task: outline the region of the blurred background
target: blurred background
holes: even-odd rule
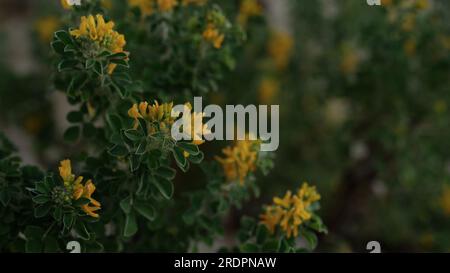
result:
[[[365,0],[267,0],[263,1],[217,0],[230,19],[241,25],[247,34],[247,40],[237,52],[234,71],[226,75],[218,92],[208,94],[208,103],[227,104],[280,104],[280,146],[276,154],[275,169],[266,177],[259,177],[262,197],[251,201],[242,210],[230,215],[230,230],[236,225],[233,220],[242,214],[259,214],[261,205],[306,181],[317,187],[322,196],[320,213],[330,232],[320,238],[318,252],[366,252],[366,243],[373,240],[379,241],[383,251],[450,252],[450,146],[447,142],[450,138],[450,1],[444,0],[381,0],[382,6],[369,6]],[[67,125],[65,118],[71,107],[66,101],[66,96],[52,85],[54,73],[49,43],[55,30],[66,27],[63,22],[64,12],[59,0],[0,0],[0,124],[0,128],[18,147],[24,162],[50,169],[70,148],[61,140]],[[113,9],[127,0],[103,0],[104,4]]]

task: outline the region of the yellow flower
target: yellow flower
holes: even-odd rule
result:
[[[267,49],[269,55],[273,61],[275,65],[278,70],[282,70],[286,68],[289,63],[291,56],[294,43],[292,36],[290,34],[282,32],[273,32],[269,41]]]
[[[224,157],[216,157],[216,159],[222,166],[225,176],[228,181],[234,181],[238,180],[241,186],[243,185],[248,174],[256,170],[256,163],[258,159],[259,145],[261,141],[255,140],[249,140],[247,135],[246,140],[240,140],[236,141],[235,145],[227,147],[222,150]]]
[[[203,35],[203,38],[208,42],[209,42],[217,49],[221,48],[223,42],[225,37],[223,33],[222,35],[217,28],[212,23],[208,23],[208,24],[202,35]]]
[[[148,134],[152,134],[156,132],[156,126],[159,131],[168,132],[176,119],[171,116],[173,106],[173,102],[169,103],[164,103],[160,105],[157,101],[154,101],[154,104],[152,105],[147,102],[142,102],[138,104],[134,104],[128,111],[128,115],[135,120],[134,128],[138,127],[139,123],[138,119],[143,119],[150,123],[149,130]]]
[[[128,0],[128,3],[130,7],[136,7],[140,9],[143,18],[144,17],[149,16],[154,13],[153,6],[154,0]]]
[[[279,82],[276,80],[272,78],[266,78],[261,81],[261,82],[258,90],[260,103],[265,104],[269,104],[273,102],[279,91]]]
[[[416,40],[411,38],[412,39],[409,39],[405,42],[403,47],[404,49],[405,54],[411,57],[415,55],[417,47],[417,45]]]
[[[41,41],[46,43],[50,41],[52,38],[54,32],[56,31],[60,24],[60,22],[57,17],[53,16],[47,16],[49,17],[44,17],[37,20],[35,24],[35,27],[39,37]]]
[[[258,16],[262,14],[262,8],[258,1],[256,0],[243,0],[240,6],[239,14],[238,17],[238,21],[241,25],[245,26],[247,24],[248,18],[255,16]]]
[[[165,12],[171,11],[177,4],[177,1],[175,0],[157,0],[158,6],[160,11]]]
[[[95,17],[91,15],[87,17],[83,16],[81,18],[81,22],[78,29],[71,30],[70,33],[73,36],[78,39],[82,38],[87,39],[95,43],[103,50],[108,50],[113,53],[126,52],[123,50],[126,43],[124,35],[120,34],[114,30],[114,22],[110,21],[106,23],[102,15],[98,14]],[[108,73],[112,74],[116,66],[115,64],[110,64],[108,68]]]
[[[72,8],[73,7],[69,4],[68,0],[60,0],[60,2],[63,8],[67,10]]]
[[[190,4],[203,5],[208,1],[206,0],[182,0],[182,4],[185,6]]]
[[[80,176],[76,178],[74,174],[72,174],[71,161],[67,159],[60,162],[59,172],[62,179],[64,183],[64,186],[71,195],[72,200],[77,200],[83,197],[91,201],[87,204],[80,206],[83,211],[87,214],[98,219],[99,215],[94,212],[101,208],[101,204],[96,200],[91,197],[95,190],[95,186],[91,180],[87,181],[83,187],[82,183],[84,177]]]
[[[415,14],[408,14],[403,20],[402,26],[401,27],[403,31],[408,32],[409,32],[413,31],[416,25],[416,18]]]
[[[67,183],[71,183],[74,181],[75,177],[76,176],[72,174],[71,163],[71,161],[69,160],[64,160],[60,162],[59,173],[65,184]]]
[[[283,198],[274,197],[272,205],[266,207],[264,213],[260,215],[260,223],[264,224],[273,235],[277,226],[279,226],[289,239],[292,236],[297,237],[299,226],[305,222],[311,219],[312,215],[310,211],[310,206],[315,202],[320,201],[320,196],[317,192],[315,187],[310,187],[305,181],[301,187],[294,196],[289,190]]]

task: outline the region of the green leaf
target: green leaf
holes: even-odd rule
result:
[[[42,228],[35,226],[27,226],[24,231],[24,234],[27,240],[35,239],[36,240],[41,240],[42,237],[44,233],[44,231]]]
[[[164,198],[168,199],[169,200],[172,198],[174,190],[174,186],[172,182],[166,179],[159,177],[155,177],[154,183]]]
[[[77,66],[78,62],[77,60],[62,60],[58,65],[58,71],[60,72],[73,69]]]
[[[122,145],[116,144],[118,145],[115,145],[107,151],[113,156],[118,157],[126,157],[124,156],[128,155],[128,151],[126,147]]]
[[[140,157],[142,156],[132,155],[129,157],[130,171],[133,172],[139,169],[141,162],[142,158]]]
[[[181,148],[185,151],[189,153],[189,155],[198,155],[200,152],[197,145],[193,144],[194,143],[183,142],[179,142],[178,141],[177,146]]]
[[[67,114],[67,120],[72,123],[76,123],[84,121],[83,120],[83,113],[78,111],[72,111]]]
[[[259,248],[258,245],[250,243],[246,243],[246,244],[241,245],[240,250],[245,253],[254,253],[259,252]]]
[[[187,161],[185,157],[182,149],[178,147],[174,147],[173,151],[173,155],[178,166],[182,169],[184,169],[186,167]]]
[[[121,208],[125,214],[129,214],[131,212],[132,204],[132,200],[131,196],[129,196],[119,202],[121,203],[119,204]]]
[[[125,53],[123,52],[120,52],[113,54],[107,57],[110,59],[124,59],[128,57],[129,56]]]
[[[42,252],[43,245],[42,241],[33,239],[31,240],[27,240],[25,244],[25,251],[28,253],[38,253]]]
[[[80,135],[80,128],[77,126],[71,126],[73,127],[69,127],[65,132],[63,137],[65,141],[72,143],[77,141]]]
[[[83,136],[86,138],[90,138],[94,137],[97,131],[97,130],[94,125],[93,125],[90,123],[85,123],[83,127]]]
[[[50,192],[50,188],[48,186],[45,182],[38,182],[35,184],[35,188],[37,192],[41,193],[46,194]]]
[[[73,78],[70,83],[68,87],[67,92],[69,96],[73,96],[77,93],[76,92],[82,89],[86,83],[88,79],[88,77],[86,74],[82,73]]]
[[[52,49],[58,54],[63,55],[64,53],[64,47],[65,47],[64,43],[58,40],[57,41],[53,41],[51,44]]]
[[[41,194],[42,195],[38,195],[32,198],[33,202],[38,204],[42,204],[46,203],[51,200],[50,199],[49,196]]]
[[[147,147],[147,139],[145,138],[143,138],[138,145],[136,149],[136,150],[135,154],[137,155],[141,155],[145,154]]]
[[[87,69],[91,69],[93,66],[94,68],[94,66],[96,62],[94,59],[87,59],[85,63],[85,68]]]
[[[128,61],[127,61],[123,59],[110,59],[110,62],[121,66],[129,68],[129,66]]]
[[[315,249],[317,245],[317,237],[315,233],[310,231],[306,229],[302,229],[301,231],[301,235],[306,239],[309,245],[310,249]]]
[[[188,160],[193,163],[195,164],[199,164],[203,161],[204,157],[204,156],[203,152],[200,152],[196,155],[189,155]]]
[[[133,129],[129,129],[124,131],[125,136],[132,141],[139,141],[143,136],[141,132],[137,130]]]
[[[134,205],[135,210],[149,221],[153,221],[155,218],[156,212],[155,214],[155,209],[150,204],[146,204],[142,202],[139,202]]]
[[[104,72],[104,68],[102,63],[98,61],[96,61],[93,67],[94,72],[100,76],[102,76]]]
[[[114,82],[111,82],[110,86],[112,90],[118,93],[122,99],[126,98],[127,94],[127,92],[126,88],[122,85],[118,84]]]
[[[58,207],[54,210],[53,215],[54,219],[58,221],[60,221],[62,217],[62,209],[59,207]]]
[[[34,216],[37,218],[41,218],[47,215],[50,209],[51,209],[51,205],[47,204],[46,205],[42,205],[35,208],[34,212]]]
[[[157,170],[157,174],[168,180],[171,180],[175,178],[176,174],[176,170],[172,168],[166,166],[162,166]]]
[[[91,236],[84,223],[80,221],[77,221],[74,227],[75,230],[78,235],[79,236],[84,240],[89,240]]]
[[[66,213],[68,214],[64,214],[63,219],[64,228],[67,230],[71,229],[75,219],[74,215],[70,213]]]
[[[137,233],[138,228],[135,214],[133,213],[128,213],[130,214],[126,214],[126,216],[124,228],[124,237],[130,237]]]
[[[72,40],[71,36],[67,31],[63,30],[59,30],[54,33],[54,36],[61,41],[66,44],[72,44]]]
[[[117,132],[121,130],[123,125],[122,124],[121,118],[118,115],[114,114],[111,114],[107,115],[107,121],[109,125],[113,130]]]
[[[256,232],[256,242],[261,245],[262,244],[264,243],[269,235],[269,232],[266,226],[264,225],[258,225]]]

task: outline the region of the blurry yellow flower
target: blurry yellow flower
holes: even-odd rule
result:
[[[441,199],[441,204],[443,211],[446,216],[450,217],[450,186],[445,186],[443,190],[442,196]]]
[[[203,38],[208,42],[212,43],[215,48],[217,49],[221,48],[223,42],[225,37],[223,33],[222,35],[217,28],[211,23],[209,23],[203,33]]]
[[[338,126],[345,122],[348,118],[349,117],[350,107],[349,103],[346,99],[340,98],[329,98],[325,103],[325,105],[323,109],[324,113],[324,118],[327,123],[333,126]]]
[[[73,7],[69,4],[68,0],[60,0],[60,2],[63,8],[67,10],[72,8]]]
[[[206,0],[182,0],[182,4],[185,5],[194,4],[199,5],[203,5],[208,1]]]
[[[235,145],[227,147],[222,150],[224,157],[216,157],[216,159],[222,166],[225,176],[228,181],[234,181],[238,180],[241,185],[243,185],[248,174],[256,170],[256,165],[258,158],[259,147],[260,141],[256,140],[249,140],[248,134],[245,140],[240,140],[236,141]]]
[[[417,44],[415,40],[415,39],[410,38],[412,39],[409,39],[405,42],[403,47],[404,49],[405,54],[411,57],[415,55],[417,47]]]
[[[266,78],[261,81],[258,91],[259,95],[259,100],[261,104],[269,104],[273,102],[278,93],[280,88],[279,83],[278,81],[272,78]]]
[[[410,13],[403,19],[402,26],[401,25],[402,30],[406,32],[410,32],[413,31],[416,25],[416,18],[415,14]]]
[[[381,0],[381,5],[384,6],[388,7],[392,5],[393,4],[393,0]]]
[[[351,75],[356,73],[360,63],[361,59],[356,49],[352,47],[348,46],[344,46],[340,64],[340,70],[346,75]]]
[[[83,177],[80,176],[76,178],[76,176],[72,173],[71,164],[71,160],[64,160],[60,162],[59,172],[62,179],[64,183],[64,186],[69,193],[70,191],[72,200],[77,200],[83,197],[84,198],[89,199],[90,203],[80,206],[83,211],[87,214],[98,219],[99,215],[95,212],[101,208],[101,204],[96,200],[91,197],[95,190],[95,186],[91,180],[87,181],[84,186],[82,185]]]
[[[447,104],[445,100],[440,99],[436,101],[435,101],[433,109],[434,108],[435,113],[441,114],[445,113],[447,109]]]
[[[260,215],[260,223],[264,224],[273,235],[275,229],[278,225],[288,238],[292,236],[297,237],[299,226],[306,221],[310,220],[312,216],[311,212],[309,210],[311,205],[321,199],[320,196],[317,192],[315,187],[311,187],[305,181],[301,187],[294,196],[289,190],[283,198],[274,197],[272,205],[266,207],[264,213]]]
[[[112,0],[101,0],[101,6],[104,8],[108,9],[112,9],[113,5]]]
[[[126,52],[123,50],[126,43],[124,35],[120,34],[114,30],[114,22],[110,21],[106,23],[102,15],[98,14],[95,17],[91,15],[87,17],[83,16],[81,18],[81,22],[78,29],[71,30],[70,34],[76,38],[84,38],[94,42],[100,47],[104,50],[108,50],[113,53]],[[108,68],[108,73],[112,74],[117,64],[111,64]]]
[[[419,10],[424,10],[429,8],[430,4],[429,0],[417,0],[416,3],[416,8]]]
[[[286,68],[289,63],[291,56],[294,44],[293,38],[290,34],[282,32],[273,32],[269,41],[267,50],[269,55],[273,61],[275,65],[278,70],[282,70]]]
[[[171,11],[177,4],[177,1],[175,0],[157,0],[158,6],[160,11],[165,12]]]
[[[257,0],[243,0],[241,3],[239,11],[238,20],[239,23],[244,26],[247,24],[248,18],[255,16],[258,16],[262,14],[262,7]]]
[[[150,16],[153,12],[153,6],[154,0],[128,0],[128,3],[130,7],[135,7],[139,8],[143,17]]]
[[[60,24],[60,22],[58,18],[54,16],[48,16],[39,19],[36,21],[35,26],[38,35],[41,41],[45,43],[49,42],[52,38],[53,37],[53,33],[56,31]]]

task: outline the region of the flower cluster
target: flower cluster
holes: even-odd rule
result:
[[[217,11],[213,11],[208,14],[207,19],[208,22],[206,27],[202,35],[204,40],[210,43],[215,47],[213,48],[219,49],[221,48],[225,38],[225,34],[221,33],[221,28],[225,27],[226,21],[226,20],[223,14]]]
[[[139,125],[139,119],[143,119],[149,122],[148,133],[151,135],[157,132],[170,133],[172,126],[181,113],[175,114],[175,117],[172,116],[173,102],[160,104],[156,100],[153,105],[152,105],[147,102],[142,102],[134,104],[128,111],[128,115],[135,120],[134,128],[136,129]],[[181,118],[183,119],[183,126],[186,124],[187,128],[182,127],[183,131],[189,132],[189,136],[192,140],[192,144],[199,146],[204,143],[203,136],[211,133],[206,124],[202,122],[205,114],[202,112],[198,113],[194,112],[189,115],[183,114]],[[192,107],[190,103],[185,103],[186,110],[192,111]],[[185,157],[189,156],[188,152],[184,152]],[[195,124],[200,124],[201,122],[202,126],[195,126]]]
[[[246,137],[246,140],[236,141],[236,144],[233,146],[228,146],[222,150],[224,157],[216,157],[216,159],[222,166],[225,175],[228,181],[234,181],[238,180],[241,185],[243,185],[248,174],[256,169],[256,165],[258,158],[259,147],[260,141],[256,140],[248,140]]]
[[[89,203],[81,205],[81,209],[87,214],[98,219],[99,215],[95,212],[101,208],[101,204],[97,201],[91,197],[94,192],[96,188],[91,179],[89,179],[84,185],[82,184],[83,178],[82,176],[77,177],[72,173],[71,162],[70,160],[64,160],[60,162],[59,172],[62,179],[64,183],[64,187],[67,193],[69,193],[71,200],[77,200],[81,198],[89,199]]]
[[[282,70],[286,68],[289,63],[291,56],[294,44],[292,36],[290,34],[282,32],[273,32],[267,48],[269,56],[270,56],[278,70]]]
[[[153,14],[155,10],[155,5],[157,9],[158,10],[162,12],[169,12],[173,10],[178,3],[177,0],[128,0],[128,5],[133,8],[138,7],[143,17],[149,16]]]
[[[245,26],[246,25],[249,18],[254,16],[258,16],[262,14],[262,7],[257,0],[243,0],[242,2],[239,10],[238,21],[241,25]]]
[[[288,191],[283,198],[275,197],[273,200],[273,205],[267,206],[264,213],[260,216],[262,225],[263,223],[273,235],[277,226],[281,228],[288,238],[292,236],[297,237],[299,226],[305,222],[311,219],[312,215],[310,208],[313,203],[320,200],[320,196],[317,192],[315,186],[309,186],[305,181],[302,186],[294,196],[291,191]]]
[[[88,17],[84,16],[81,17],[81,22],[78,28],[70,31],[70,34],[83,43],[86,41],[89,43],[83,45],[86,49],[87,55],[97,55],[106,50],[115,53],[125,53],[124,48],[126,43],[124,35],[120,34],[113,29],[115,25],[113,21],[106,22],[101,14],[97,14],[96,16],[90,15]],[[117,64],[110,64],[108,68],[108,73],[111,75]]]

